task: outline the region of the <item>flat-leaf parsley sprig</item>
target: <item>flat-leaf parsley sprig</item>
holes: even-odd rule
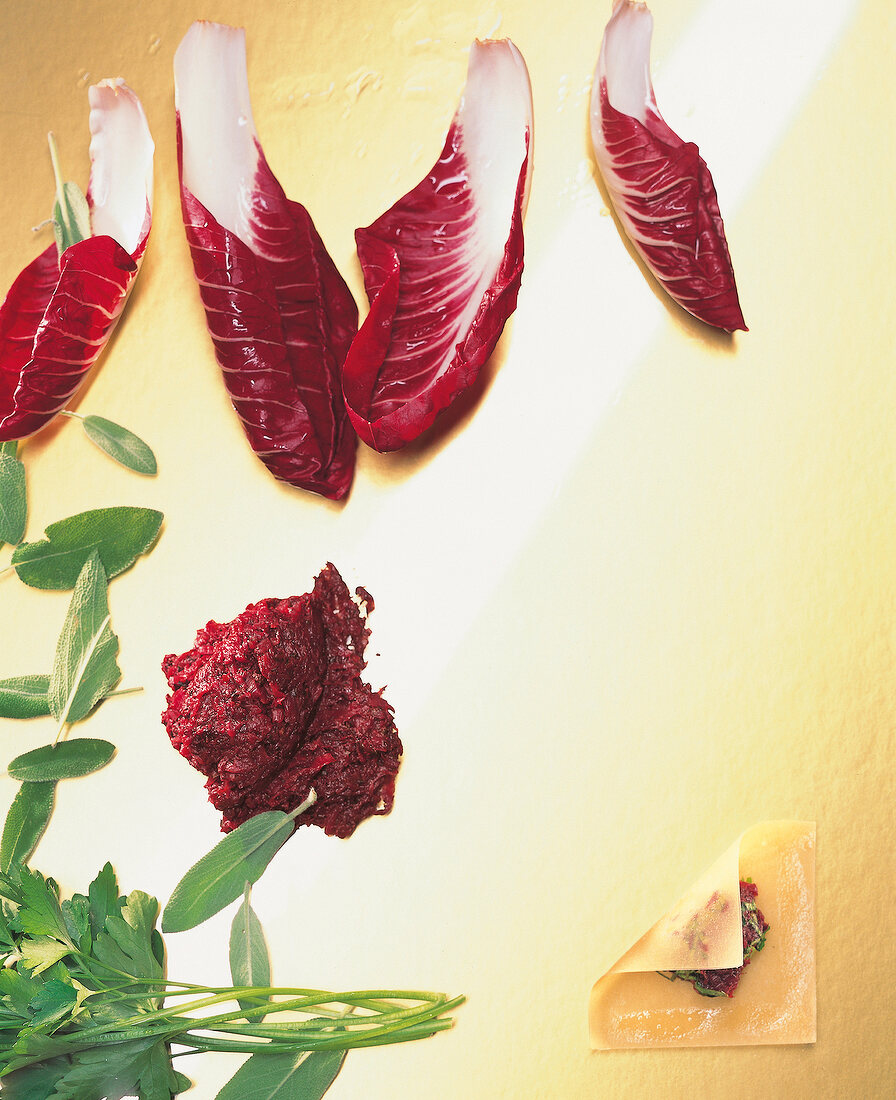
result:
[[[169,981],[164,974],[164,944],[156,925],[159,902],[140,890],[121,897],[114,872],[108,863],[83,894],[62,901],[57,883],[24,866],[0,875],[0,959],[5,964],[0,973],[0,1074],[5,1098],[66,1096],[78,1100],[138,1096],[143,1100],[166,1100],[189,1087],[189,1080],[174,1070],[170,1045],[177,1045],[176,1056],[204,1051],[253,1054],[219,1095],[221,1100],[246,1094],[265,1082],[279,1082],[283,1099],[322,1097],[340,1068],[344,1052],[352,1048],[403,1042],[428,1037],[453,1025],[449,1013],[464,1000],[430,992],[369,990],[340,993],[315,989],[249,985],[220,987]],[[231,954],[241,955],[239,941]]]

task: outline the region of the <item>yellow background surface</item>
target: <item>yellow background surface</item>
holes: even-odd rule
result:
[[[22,446],[30,497],[29,540],[52,521],[85,509],[127,503],[159,508],[167,516],[158,547],[109,589],[125,686],[143,685],[142,695],[108,701],[78,732],[115,741],[117,758],[96,776],[60,784],[54,818],[32,861],[69,891],[82,890],[108,858],[126,890],[142,888],[162,898],[220,834],[199,777],[171,748],[158,718],[166,699],[161,657],[188,648],[207,619],[229,620],[257,598],[303,593],[327,559],[376,596],[369,676],[393,704],[406,750],[392,816],[366,822],[348,842],[300,829],[255,888],[252,900],[267,932],[276,982],[332,988],[415,987],[467,994],[454,1031],[419,1044],[353,1052],[329,1094],[335,1100],[577,1100],[594,1097],[862,1097],[890,1095],[894,1079],[893,910],[894,403],[893,8],[886,0],[827,0],[823,3],[656,0],[652,64],[659,105],[672,128],[698,143],[714,174],[749,332],[724,339],[670,306],[628,252],[596,181],[587,132],[588,91],[609,4],[453,0],[310,3],[6,2],[0,14],[2,288],[50,238],[31,235],[53,201],[45,133],[55,130],[68,176],[87,183],[87,83],[121,74],[142,98],[157,147],[155,221],[143,270],[117,333],[74,407],[124,423],[152,444],[161,469],[152,481],[117,468],[88,444],[74,421],[61,420]],[[365,313],[353,235],[415,184],[436,159],[461,88],[473,36],[510,35],[529,63],[535,103],[535,171],[526,227],[527,263],[518,309],[478,387],[429,439],[388,457],[361,448],[354,491],[342,507],[275,483],[248,449],[214,362],[180,220],[174,142],[172,53],[194,17],[246,25],[254,116],[268,160],[289,195],[305,204]],[[818,821],[818,1043],[813,1047],[591,1054],[585,1012],[590,985],[739,833],[760,818]],[[26,588],[10,574],[1,577],[0,677],[48,670],[68,598]],[[202,983],[227,982],[228,915],[169,939],[169,975]],[[51,722],[0,722],[1,761],[51,738]],[[210,1100],[238,1062],[208,1055],[180,1065]],[[1,780],[3,812],[17,785]]]

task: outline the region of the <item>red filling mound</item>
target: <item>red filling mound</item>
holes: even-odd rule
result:
[[[732,997],[737,989],[745,968],[750,962],[753,955],[764,948],[769,925],[757,904],[758,888],[751,880],[741,880],[739,884],[741,909],[743,948],[743,963],[739,967],[704,970],[659,972],[671,980],[682,979],[690,982],[697,993],[708,997],[721,996]]]
[[[162,719],[174,747],[206,777],[210,802],[223,813],[222,829],[228,832],[254,815],[269,810],[293,811],[314,788],[318,799],[296,822],[321,826],[327,834],[348,837],[365,817],[390,812],[402,749],[389,703],[360,679],[368,635],[365,619],[374,602],[363,589],[356,589],[364,610],[357,605],[335,567],[329,563],[317,578],[312,592],[298,597],[260,600],[227,625],[210,622],[198,632],[194,648],[181,655],[167,655],[161,664],[171,689]]]

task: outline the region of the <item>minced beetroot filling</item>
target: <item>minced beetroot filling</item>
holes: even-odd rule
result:
[[[222,829],[228,832],[256,814],[273,809],[289,812],[307,798],[312,787],[318,796],[315,804],[296,819],[297,824],[317,824],[332,836],[348,837],[365,817],[390,812],[402,749],[389,703],[360,679],[367,640],[366,611],[374,606],[366,590],[356,590],[364,610],[354,601],[336,568],[329,563],[316,579],[313,591],[302,596],[260,600],[227,625],[211,622],[198,632],[194,647],[181,655],[167,655],[161,664],[171,690],[162,719],[174,747],[206,777],[210,802],[222,812]]]
[[[705,970],[661,972],[665,977],[689,981],[697,992],[704,996],[733,996],[743,975],[744,970],[754,954],[763,949],[769,926],[757,904],[758,888],[752,881],[742,879],[739,883],[743,937],[743,964],[737,967]]]

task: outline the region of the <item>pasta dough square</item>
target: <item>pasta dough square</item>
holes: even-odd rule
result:
[[[743,834],[664,917],[645,934],[592,988],[589,1009],[589,1027],[592,1049],[679,1047],[813,1043],[816,1037],[815,914],[815,823],[792,821],[761,822]],[[666,981],[656,971],[723,968],[740,965],[743,956],[738,880],[750,878],[758,886],[758,904],[770,926],[764,948],[753,956],[733,997],[705,997],[697,993],[688,981]]]

